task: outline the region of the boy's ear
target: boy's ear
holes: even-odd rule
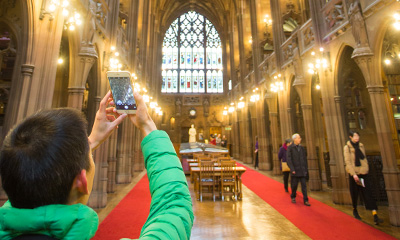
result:
[[[77,190],[83,194],[89,194],[87,180],[86,174],[86,170],[84,168],[75,178],[73,187],[77,189]]]

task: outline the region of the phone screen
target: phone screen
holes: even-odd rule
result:
[[[110,86],[112,91],[114,101],[117,110],[136,110],[137,108],[135,99],[134,99],[132,86],[129,77],[109,77]]]

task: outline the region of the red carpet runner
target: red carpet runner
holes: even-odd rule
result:
[[[100,225],[95,237],[91,239],[98,240],[116,240],[122,238],[129,238],[134,239],[139,238],[141,229],[147,219],[150,209],[151,198],[149,188],[149,184],[147,175],[146,174],[135,186],[111,212],[103,221]]]
[[[291,203],[289,193],[285,193],[283,184],[245,166],[238,163],[238,165],[245,167],[246,171],[242,176],[243,184],[275,209],[290,221],[297,227],[312,239],[347,239],[351,240],[358,239],[396,239],[389,235],[370,226],[340,211],[318,201],[310,198],[311,207],[308,207],[303,204],[302,194],[297,194],[297,204]],[[371,213],[369,217],[373,218]],[[246,196],[243,197],[245,202]],[[386,222],[383,224],[391,224]],[[298,189],[300,190],[300,185]]]

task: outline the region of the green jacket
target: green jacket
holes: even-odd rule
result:
[[[168,135],[163,131],[154,131],[145,137],[141,144],[150,185],[150,191],[152,198],[149,216],[141,231],[140,239],[168,239],[177,240],[190,239],[191,231],[194,218],[192,208],[192,203],[186,179],[180,162]]]
[[[150,212],[148,219],[142,229],[140,239],[189,239],[191,234],[191,230],[193,223],[193,218],[192,204],[187,182],[180,163],[168,135],[162,131],[154,131],[142,140],[142,150],[144,155],[150,186],[150,190],[152,197]],[[33,209],[21,209],[13,208],[8,201],[4,206],[0,208],[0,240],[11,239],[24,233],[34,233],[47,235],[59,239],[67,240],[71,239],[78,240],[89,239],[93,237],[98,227],[98,218],[96,213],[90,208],[82,204],[70,205],[49,205],[40,207]]]
[[[46,235],[62,240],[84,240],[89,239],[95,235],[99,224],[97,213],[92,209],[82,204],[68,205],[49,205],[43,206],[33,209],[23,209],[13,208],[8,200],[0,209],[0,239],[5,240],[12,239],[22,234],[27,234],[25,233]]]

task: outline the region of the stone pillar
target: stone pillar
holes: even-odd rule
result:
[[[83,46],[81,51],[76,57],[71,60],[70,77],[68,91],[68,107],[77,108],[75,109],[82,110],[83,96],[88,75],[91,69],[97,58],[97,54],[93,46]]]
[[[318,159],[316,155],[316,151],[314,139],[314,134],[313,130],[314,126],[312,108],[312,104],[303,104],[301,105],[303,112],[303,117],[305,129],[305,135],[307,146],[307,156],[309,175],[309,181],[310,189],[316,191],[322,190],[322,184],[319,170]]]
[[[380,148],[383,166],[383,172],[389,204],[389,209],[390,223],[396,226],[400,226],[400,173],[397,165],[397,161],[392,139],[392,135],[390,127],[390,123],[388,117],[387,102],[390,99],[385,99],[384,88],[382,84],[382,80],[380,74],[379,64],[382,64],[370,53],[357,54],[357,50],[356,48],[353,54],[353,58],[356,62],[362,71],[367,84],[368,91],[370,95],[373,113],[377,134],[377,138]]]
[[[261,49],[259,46],[258,28],[257,13],[256,0],[250,0],[250,14],[251,22],[252,42],[253,62],[253,68],[255,80],[256,84],[257,83],[261,80],[260,78],[259,67],[261,60],[260,61],[261,56],[261,52],[260,54]]]
[[[240,159],[239,139],[240,137],[240,123],[238,115],[239,115],[240,111],[237,110],[232,113],[233,123],[234,125],[232,129],[233,129],[233,133],[234,133],[231,140],[232,144],[233,157],[236,159]]]
[[[259,140],[259,166],[261,170],[270,170],[272,169],[270,156],[269,141],[270,143],[268,136],[267,137],[266,120],[267,116],[264,110],[264,102],[263,97],[260,96],[260,100],[255,103],[256,105],[256,112],[257,132]]]
[[[239,46],[239,50],[240,62],[239,66],[240,70],[240,79],[237,80],[241,82],[247,74],[246,67],[246,60],[244,44],[243,17],[241,13],[237,13],[238,34]]]
[[[115,130],[111,135],[109,138],[108,143],[108,175],[107,192],[112,194],[115,190],[116,175],[117,157],[117,139],[118,131]]]
[[[130,166],[131,164],[129,156],[129,149],[130,147],[128,143],[130,125],[132,125],[132,123],[128,121],[125,121],[119,126],[118,131],[117,156],[117,165],[116,180],[117,184],[126,183],[130,183],[131,181],[131,168]]]
[[[253,162],[253,158],[254,146],[252,146],[252,142],[251,135],[249,132],[249,121],[251,121],[252,120],[248,118],[248,106],[242,108],[239,115],[240,117],[240,124],[239,122],[240,128],[240,140],[239,138],[240,144],[239,143],[240,151],[240,159],[245,163],[251,163]]]
[[[108,140],[107,140],[95,150],[93,156],[96,168],[94,181],[93,182],[93,188],[88,202],[88,206],[94,208],[102,208],[106,206],[107,202],[107,179],[108,165],[107,160],[108,150],[107,145],[108,147]]]
[[[277,96],[275,95],[271,95],[267,97],[267,98],[269,109],[269,119],[271,123],[270,125],[272,149],[273,175],[277,175],[281,174],[281,165],[278,157],[279,147],[281,140],[279,128],[279,123],[278,125],[279,119],[277,101]]]
[[[330,149],[330,161],[329,163],[331,171],[332,189],[332,199],[334,203],[339,204],[351,204],[351,199],[349,187],[348,182],[348,174],[345,169],[345,166],[343,152],[343,147],[345,146],[347,135],[344,131],[344,125],[343,127],[344,120],[342,115],[341,98],[340,96],[334,96],[334,103],[332,109],[324,109],[324,113],[326,124],[330,128],[327,128],[327,132]],[[321,80],[321,89],[323,97],[324,104],[324,108],[331,107],[326,103],[331,101],[328,95],[325,91],[329,91],[325,87],[326,81]]]

